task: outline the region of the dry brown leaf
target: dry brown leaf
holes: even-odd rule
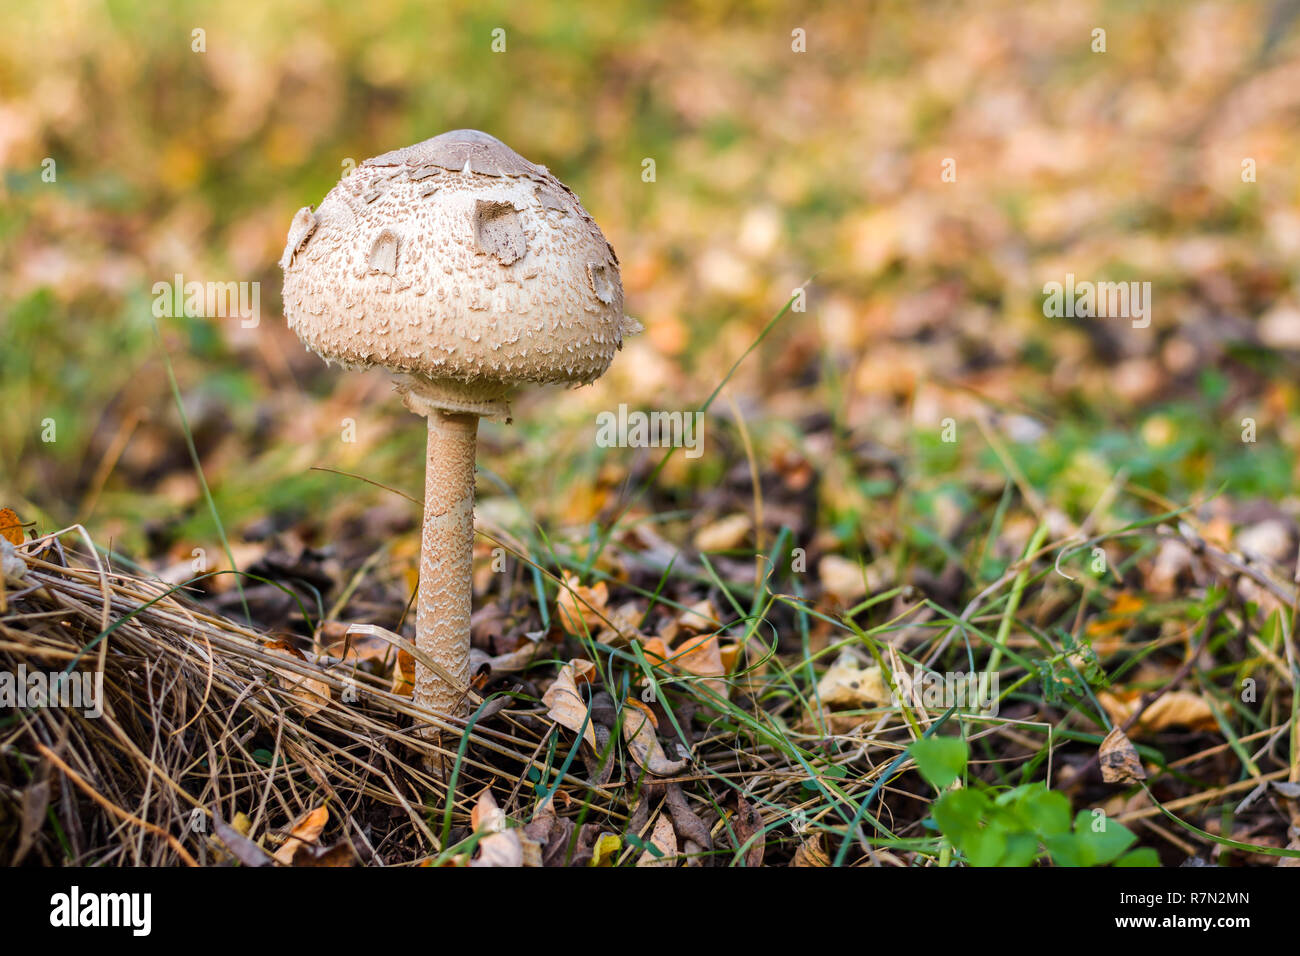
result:
[[[676,619],[676,624],[682,628],[695,632],[712,631],[720,626],[717,610],[709,599],[704,599],[688,606]],[[671,642],[672,638],[661,631],[661,636]]]
[[[606,621],[609,597],[606,582],[600,581],[590,588],[579,584],[577,576],[566,572],[564,576],[564,586],[560,589],[557,601],[557,617],[561,624],[569,633],[579,636],[594,633],[607,626]]]
[[[0,508],[0,537],[14,545],[20,545],[24,543],[24,532],[19,518],[13,510],[8,508]]]
[[[736,549],[743,545],[753,526],[752,520],[748,514],[738,513],[721,519],[704,526],[697,531],[694,537],[694,544],[697,550],[705,552],[727,551]]]
[[[1125,632],[1132,628],[1136,622],[1137,616],[1147,604],[1142,597],[1123,591],[1117,598],[1107,613],[1089,623],[1085,629],[1089,638],[1094,640],[1107,635]]]
[[[1099,763],[1104,783],[1131,783],[1145,779],[1146,775],[1135,747],[1126,735],[1120,730],[1119,726],[1115,726],[1099,746]]]
[[[821,559],[818,568],[819,578],[824,591],[844,605],[849,605],[866,595],[867,589],[864,573],[858,562],[836,555],[827,555]]]
[[[51,794],[48,777],[49,763],[43,763],[39,765],[42,769],[40,777],[25,788],[22,801],[21,826],[17,848],[10,862],[11,866],[17,866],[26,855],[44,825]]]
[[[379,628],[368,626],[359,627],[351,623],[330,620],[321,622],[316,631],[313,642],[314,652],[319,655],[329,656],[352,661],[382,660],[394,653],[397,648],[378,634]]]
[[[516,830],[519,838],[522,854],[522,867],[544,867],[543,843],[529,837],[527,833]]]
[[[494,677],[504,674],[517,673],[526,669],[537,656],[542,645],[541,641],[524,640],[515,650],[488,658],[488,664]]]
[[[261,847],[247,837],[249,819],[242,813],[238,814],[233,824],[227,824],[216,812],[214,807],[212,814],[214,833],[224,847],[240,862],[247,866],[257,867],[271,865],[275,859]]]
[[[1213,730],[1219,727],[1209,706],[1202,697],[1189,691],[1175,690],[1164,694],[1153,702],[1142,715],[1136,726],[1130,729],[1130,735],[1135,736],[1158,732],[1172,726],[1182,726],[1194,730]],[[1135,691],[1127,692],[1121,696],[1104,690],[1098,694],[1098,699],[1110,718],[1112,725],[1123,726],[1140,704],[1141,694]]]
[[[473,867],[520,867],[525,865],[525,847],[520,830],[507,828],[507,820],[489,789],[484,788],[471,813],[471,825],[475,833],[480,834],[476,854],[469,865]]]
[[[547,716],[560,725],[576,733],[581,733],[595,754],[599,751],[593,722],[588,716],[588,706],[579,690],[578,683],[589,684],[596,674],[596,665],[587,659],[576,658],[561,667],[559,674],[542,696],[542,701],[548,708]]]
[[[642,610],[633,602],[629,602],[616,609],[606,609],[604,613],[608,623],[602,622],[596,634],[596,640],[601,644],[620,646],[631,640],[639,637],[639,626],[644,615]]]
[[[478,853],[470,862],[470,867],[521,867],[525,865],[524,845],[518,829],[508,829],[501,832],[491,834],[481,839],[478,844]]]
[[[884,682],[883,674],[879,664],[861,668],[857,660],[850,655],[844,654],[829,668],[818,683],[818,694],[823,704],[842,706],[873,706],[891,703],[891,695]]]
[[[651,666],[663,666],[666,662],[671,653],[663,639],[656,637],[642,639],[642,650]]]
[[[674,827],[683,844],[683,849],[693,846],[698,854],[712,849],[713,843],[708,825],[688,804],[679,784],[674,783],[666,785],[665,802],[672,817]]]
[[[295,707],[305,716],[311,716],[327,706],[331,699],[331,689],[328,683],[323,680],[304,675],[288,668],[271,667],[272,671],[279,677],[282,685],[292,699]],[[285,641],[274,641],[263,645],[263,649],[273,655],[306,663],[307,659],[296,647]]]
[[[393,670],[391,692],[396,695],[409,697],[413,696],[415,673],[415,657],[407,651],[399,648],[396,663]]]
[[[662,856],[657,856],[648,848],[643,851],[636,863],[636,867],[662,867],[673,866],[678,850],[676,834],[671,818],[666,813],[660,813],[649,839],[649,843],[661,851]]]
[[[305,814],[294,823],[290,836],[274,855],[275,860],[283,865],[293,865],[295,855],[299,848],[306,845],[314,845],[330,819],[327,805],[322,805]]]
[[[623,732],[629,751],[638,764],[651,773],[660,776],[668,776],[678,773],[688,765],[688,759],[669,760],[658,740],[656,731],[657,721],[651,709],[640,701],[627,699],[623,713]]]
[[[753,868],[761,866],[765,851],[764,828],[761,812],[747,801],[742,795],[738,795],[737,811],[732,820],[732,826],[735,836],[737,850],[744,848],[745,852],[744,860],[745,866]]]
[[[499,832],[505,828],[505,817],[490,790],[484,788],[471,813],[471,827],[476,832],[482,831]]]
[[[293,857],[293,866],[297,868],[312,867],[328,868],[349,867],[359,863],[351,845],[345,840],[328,847],[315,847],[304,845],[298,847]]]
[[[718,640],[716,635],[700,635],[685,641],[671,652],[668,664],[671,668],[694,676],[708,678],[702,682],[721,698],[726,699],[730,688],[725,681],[717,679],[726,673]]]
[[[800,845],[796,851],[792,864],[796,867],[828,867],[831,862],[829,855],[825,849],[823,833],[816,833]]]

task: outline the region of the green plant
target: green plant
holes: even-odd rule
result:
[[[1080,810],[1071,822],[1069,800],[1062,794],[1049,790],[1041,782],[1000,790],[967,777],[964,787],[952,788],[965,774],[969,753],[965,740],[953,737],[934,737],[915,741],[909,751],[923,777],[941,793],[926,824],[936,826],[945,840],[973,866],[1027,866],[1044,859],[1061,866],[1159,866],[1155,851],[1147,848],[1126,852],[1137,838],[1130,830],[1099,811]]]

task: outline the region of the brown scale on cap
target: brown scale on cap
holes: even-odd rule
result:
[[[468,702],[474,481],[478,417],[508,417],[507,395],[524,383],[588,384],[606,370],[625,336],[641,328],[625,315],[617,255],[574,194],[543,167],[535,166],[494,138],[473,130],[458,130],[366,161],[329,193],[318,209],[301,208],[292,221],[281,265],[285,274],[283,299],[290,327],[321,357],[352,367],[384,366],[394,372],[408,408],[427,417],[426,490],[416,624],[417,662],[413,702],[431,716],[422,733],[436,742],[443,757],[433,767],[443,771],[456,752],[444,746],[440,734],[454,729]]]

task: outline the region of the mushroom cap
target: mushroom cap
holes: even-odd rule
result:
[[[588,384],[606,371],[625,334],[639,330],[639,324],[625,316],[617,255],[574,193],[543,167],[534,165],[494,137],[475,130],[457,130],[365,161],[333,188],[315,211],[306,206],[295,215],[280,264],[284,271],[284,305],[289,324],[308,347],[326,359],[351,367],[383,366],[397,373],[409,405],[497,416],[507,413],[504,395],[523,383]]]

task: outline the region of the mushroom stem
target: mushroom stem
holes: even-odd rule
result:
[[[425,500],[416,625],[416,646],[441,666],[460,687],[449,683],[424,664],[416,661],[414,704],[448,716],[459,716],[466,706],[463,688],[469,682],[472,552],[474,528],[475,459],[478,415],[428,411],[428,427]]]

